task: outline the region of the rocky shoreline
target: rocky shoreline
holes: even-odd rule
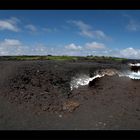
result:
[[[59,119],[57,122],[60,126],[56,126],[55,121],[49,129],[60,129],[65,128],[69,129],[74,129],[74,126],[68,125],[64,126],[65,122],[72,123],[71,118],[68,122],[68,118],[65,116],[70,116],[73,118],[78,118],[76,128],[79,129],[112,129],[131,128],[131,126],[127,125],[129,118],[134,118],[137,123],[136,128],[140,128],[139,117],[139,112],[137,111],[134,114],[134,110],[139,110],[140,95],[138,94],[140,90],[140,81],[136,80],[133,80],[128,77],[119,77],[118,73],[129,69],[128,65],[120,63],[116,65],[116,64],[105,63],[83,62],[72,62],[46,61],[0,61],[1,72],[0,93],[0,97],[5,99],[10,105],[21,108],[26,112],[27,110],[32,113],[36,116],[46,115],[58,116],[58,118],[65,118],[60,124]],[[94,76],[97,71],[105,77],[94,80],[83,86],[79,86],[78,88],[71,90],[70,85],[72,78],[78,74],[87,74],[91,77]],[[125,124],[126,126],[121,125],[120,120],[116,120],[121,117],[116,115],[111,121],[109,126],[107,126],[107,121],[97,126],[98,117],[105,121],[106,115],[104,117],[101,115],[103,111],[105,114],[116,114],[113,110],[117,108],[122,113],[127,109],[126,114],[122,116],[123,118],[126,117]],[[92,125],[88,127],[88,124],[81,126],[80,122],[84,119],[81,115],[85,116],[86,122],[88,121],[88,117]],[[50,127],[42,125],[42,128],[40,125],[34,127],[37,129],[41,128],[43,129],[48,129]],[[52,122],[51,118],[46,118],[45,122],[46,121]],[[91,114],[91,116],[83,113],[86,111]],[[116,123],[118,126],[111,125],[111,123]],[[132,125],[135,129],[135,125],[132,122]],[[24,122],[24,117],[20,119]],[[4,118],[0,120],[1,124]],[[28,127],[28,124],[25,123]],[[100,115],[97,117],[96,115]]]

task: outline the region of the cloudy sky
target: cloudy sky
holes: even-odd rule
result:
[[[55,55],[78,55],[84,56],[91,55],[110,56],[132,58],[140,58],[140,10],[0,10],[0,55],[46,55],[50,54]]]

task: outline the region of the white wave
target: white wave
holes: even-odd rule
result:
[[[123,74],[118,75],[121,77],[123,76],[128,77],[131,79],[135,79],[139,80],[140,78],[140,71],[136,72],[127,72]]]
[[[90,76],[83,74],[85,75],[79,75],[78,77],[74,77],[71,82],[70,85],[71,90],[75,89],[73,88],[78,88],[80,86],[84,86],[89,84],[89,82],[97,78],[103,77],[105,75],[101,75],[97,74],[97,75],[93,77],[88,77]]]
[[[136,64],[129,63],[129,66],[138,66],[139,68],[140,64],[140,63],[134,63]]]
[[[115,75],[116,73],[119,77],[123,77],[121,76],[125,77],[129,77],[131,79],[140,79],[140,71],[136,72],[127,71],[123,72],[113,73],[111,75],[105,71],[104,74],[100,74],[98,73],[93,77],[89,77],[89,75],[83,74],[80,75],[72,78],[71,82],[70,83],[70,87],[72,91],[75,87],[76,90],[79,86],[84,86],[89,84],[89,82],[97,78],[100,78],[106,75],[111,76]]]

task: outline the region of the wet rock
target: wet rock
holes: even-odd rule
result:
[[[97,86],[97,82],[101,79],[99,78],[97,78],[89,82],[89,87],[96,86]]]
[[[131,71],[138,72],[140,70],[140,66],[130,66]]]

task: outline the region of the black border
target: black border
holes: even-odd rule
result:
[[[11,9],[17,10],[24,9],[33,9],[43,10],[45,9],[52,10],[61,9],[59,10],[70,9],[94,9],[98,10],[111,9],[117,10],[115,9],[131,9],[135,10],[140,9],[140,0],[0,0],[0,9],[10,10]],[[105,140],[103,139],[112,140],[127,140],[129,139],[136,140],[140,139],[140,131],[131,131],[133,130],[125,131],[111,131],[101,131],[103,130],[98,131],[92,130],[94,131],[89,130],[85,131],[57,131],[50,131],[52,130],[44,131],[35,131],[37,130],[28,131],[24,130],[26,131],[0,131],[0,139],[10,139],[8,140],[15,139],[20,139],[29,140],[33,139],[33,140],[37,139],[42,140],[42,139],[53,140],[84,140],[82,139],[89,140],[100,139]]]
[[[140,7],[140,1],[138,0],[0,0],[0,9],[139,9]]]
[[[56,131],[51,130],[45,131],[46,130],[39,131],[35,130],[31,130],[27,131],[28,130],[23,130],[21,131],[0,131],[0,138],[1,140],[6,139],[11,140],[18,140],[22,139],[25,140],[29,140],[33,139],[34,140],[38,139],[39,140],[43,140],[47,139],[48,140],[129,140],[127,139],[135,140],[139,140],[140,136],[140,132],[139,131],[131,130],[124,130],[118,131],[120,130],[115,131],[111,130],[103,131],[105,130],[81,130],[77,131],[67,130],[54,130]]]

